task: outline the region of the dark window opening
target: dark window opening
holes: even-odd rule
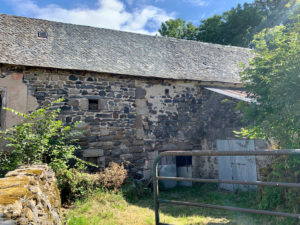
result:
[[[184,167],[192,165],[192,156],[176,156],[176,167]]]
[[[39,31],[38,33],[38,37],[43,38],[47,38],[47,33],[42,31]]]
[[[98,107],[99,101],[96,99],[90,99],[88,100],[89,106],[88,104],[89,111],[98,111]]]
[[[165,89],[165,95],[169,95],[169,89]]]

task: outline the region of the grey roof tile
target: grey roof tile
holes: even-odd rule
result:
[[[244,48],[227,46],[155,36],[146,35],[78,25],[0,14],[0,63],[53,68],[91,71],[149,77],[155,77],[173,79],[181,79],[224,82],[239,83],[239,72],[241,69],[238,64],[242,62],[247,64],[249,60],[253,55],[249,49]],[[40,31],[47,33],[48,37],[44,38],[37,37]]]

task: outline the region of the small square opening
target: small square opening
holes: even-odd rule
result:
[[[38,37],[43,38],[47,38],[48,37],[46,32],[42,31],[39,31],[38,33]]]
[[[88,104],[89,111],[98,111],[99,107],[98,109],[99,102],[98,99],[90,99],[88,100],[89,106]]]
[[[165,95],[169,95],[169,89],[165,89]]]

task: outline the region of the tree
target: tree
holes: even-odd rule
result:
[[[221,16],[217,15],[214,15],[214,16],[207,19],[206,20],[202,20],[200,25],[198,29],[199,31],[197,35],[197,40],[200,41],[213,43],[222,44],[224,43],[224,34],[223,36],[224,30],[224,21],[223,21]]]
[[[250,104],[239,104],[245,113],[245,119],[252,123],[239,133],[249,138],[262,138],[271,140],[277,145],[276,148],[300,148],[300,5],[294,8],[294,13],[288,19],[286,24],[263,30],[263,31],[256,35],[253,42],[256,55],[242,74],[242,80],[249,96],[255,100]],[[262,209],[289,209],[289,211],[298,212],[300,208],[298,197],[300,193],[299,189],[263,187],[259,189],[258,198],[258,206]],[[300,179],[300,157],[297,155],[273,157],[269,166],[265,168],[266,173],[263,181],[283,182],[298,183]],[[281,224],[298,224],[298,221],[293,221],[288,219]]]
[[[253,41],[256,55],[250,63],[250,67],[244,70],[242,77],[246,89],[249,95],[257,101],[245,107],[246,119],[250,121],[254,121],[254,125],[247,128],[253,136],[271,138],[277,141],[279,146],[285,148],[300,148],[300,52],[300,16],[299,7],[295,9],[293,16],[289,18],[289,23],[269,29],[265,29],[257,35]]]
[[[265,15],[265,17],[258,29],[270,27],[274,27],[274,26],[286,23],[287,18],[289,17],[289,13],[295,6],[297,2],[297,0],[254,0],[254,5],[260,9]]]
[[[181,39],[194,40],[206,42],[222,44],[248,47],[248,45],[252,39],[254,33],[254,29],[260,24],[263,18],[263,14],[256,5],[246,3],[242,6],[239,4],[237,7],[225,12],[221,15],[214,15],[214,16],[201,21],[200,25],[198,27],[179,18],[175,20],[172,19],[167,21],[161,25],[161,29],[159,29],[159,33],[163,36],[173,37]]]
[[[222,27],[224,40],[223,44],[227,45],[231,45],[245,47],[249,47],[249,45],[253,39],[254,34],[257,32],[257,28],[261,23],[264,17],[263,13],[259,10],[260,9],[252,4],[245,3],[242,8],[240,4],[235,8],[233,8],[229,11],[223,13],[222,16],[223,20],[225,21]]]
[[[255,34],[261,31],[265,28],[270,28],[278,25],[287,23],[289,14],[295,5],[297,0],[256,0],[252,3],[244,3],[242,7],[240,4],[228,11],[226,11],[221,15],[215,15],[200,22],[198,27],[179,18],[175,20],[171,19],[162,24],[159,33],[163,36],[173,37],[175,38],[200,41],[228,45],[247,47],[251,47],[250,44]]]
[[[185,23],[187,22],[183,20],[179,18],[175,20],[171,19],[163,23],[162,22],[161,29],[158,30],[161,35],[164,36],[172,37],[180,39],[192,40],[196,40],[197,28],[191,23]]]

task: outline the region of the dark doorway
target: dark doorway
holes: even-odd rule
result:
[[[181,177],[190,178],[192,177],[192,156],[176,156],[176,163],[177,177]],[[192,182],[184,181],[179,181],[177,184],[180,186],[185,186],[189,187],[192,186]]]
[[[176,167],[178,167],[191,166],[192,164],[192,156],[176,156]]]

